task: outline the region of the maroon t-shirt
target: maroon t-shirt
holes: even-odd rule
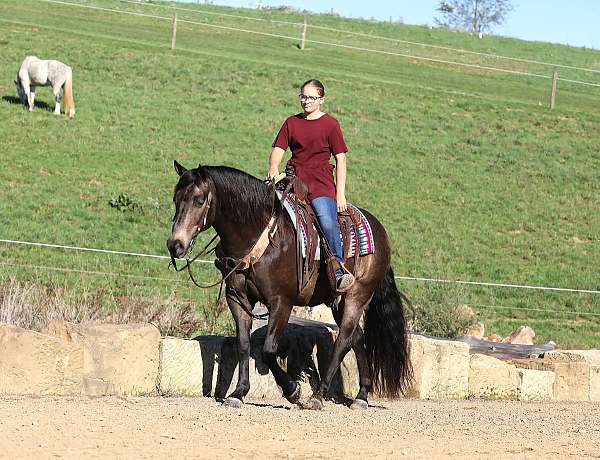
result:
[[[295,167],[296,175],[305,182],[309,190],[308,200],[321,196],[326,196],[336,199],[336,193],[335,184],[333,176],[334,166],[328,162],[331,156],[348,151],[338,121],[332,116],[325,114],[314,120],[305,119],[303,114],[297,114],[287,118],[276,137],[272,146],[281,148],[285,151],[288,147],[292,152],[292,156],[288,163]]]

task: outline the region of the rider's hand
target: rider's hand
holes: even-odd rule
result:
[[[340,212],[346,211],[347,209],[347,203],[346,199],[344,195],[338,195],[336,198],[337,207],[337,211]]]
[[[271,181],[275,179],[279,174],[278,168],[270,168],[267,174],[266,181]]]

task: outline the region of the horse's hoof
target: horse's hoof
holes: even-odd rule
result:
[[[355,410],[367,410],[369,406],[367,401],[360,399],[354,399],[351,405],[350,404],[350,409]]]
[[[243,404],[242,400],[239,399],[234,397],[227,397],[223,402],[224,406],[237,409],[242,408]]]
[[[311,397],[310,399],[301,405],[302,409],[313,410],[322,410],[323,408],[323,404],[322,400],[314,397]]]
[[[289,395],[284,395],[285,398],[292,404],[297,404],[299,401],[301,397],[301,388],[300,384],[296,381],[296,387],[294,391]]]

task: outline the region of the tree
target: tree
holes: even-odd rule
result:
[[[447,1],[441,1],[437,9],[441,14],[441,18],[435,18],[436,24],[442,26],[453,28],[463,28],[478,33],[489,31],[495,26],[503,23],[508,13],[514,9],[510,0],[449,0]]]

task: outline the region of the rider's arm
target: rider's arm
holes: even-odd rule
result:
[[[335,155],[336,165],[336,199],[337,207],[338,211],[345,211],[347,206],[345,195],[346,176],[347,170],[347,157],[346,153],[339,153]]]
[[[269,160],[269,170],[267,176],[268,180],[269,179],[275,178],[279,173],[278,167],[282,160],[285,150],[279,147],[274,147],[270,155]]]

